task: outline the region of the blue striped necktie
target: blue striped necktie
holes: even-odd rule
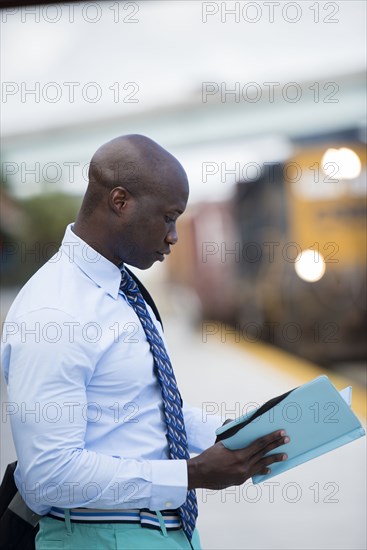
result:
[[[181,403],[181,398],[171,363],[161,336],[151,318],[142,295],[137,284],[124,268],[121,273],[121,280],[120,289],[124,294],[138,316],[145,332],[154,360],[154,371],[160,384],[162,393],[164,413],[167,427],[167,440],[171,459],[190,459]],[[189,490],[184,504],[179,509],[183,529],[190,541],[194,529],[198,512],[196,495],[195,490]]]

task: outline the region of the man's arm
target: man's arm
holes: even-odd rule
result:
[[[51,506],[70,508],[77,507],[110,508],[148,508],[154,510],[179,507],[186,499],[187,489],[195,487],[222,487],[243,482],[244,476],[255,473],[269,461],[277,460],[275,456],[263,459],[267,447],[262,447],[257,460],[254,456],[254,444],[243,451],[229,451],[220,443],[211,446],[199,456],[189,460],[136,460],[113,456],[113,449],[109,455],[85,449],[85,436],[87,428],[87,398],[86,389],[92,377],[98,357],[98,347],[85,344],[82,338],[71,338],[65,327],[70,327],[74,321],[71,317],[62,312],[45,308],[28,314],[16,320],[4,341],[3,364],[8,382],[9,396],[8,406],[19,463],[16,479],[19,491],[30,508],[41,515],[47,513]],[[210,440],[216,436],[210,429]]]
[[[187,491],[187,464],[185,460],[150,460],[126,459],[114,455],[112,448],[105,454],[85,449],[85,436],[87,428],[87,398],[86,389],[92,377],[98,358],[98,343],[91,345],[78,336],[77,325],[71,339],[69,329],[75,320],[65,313],[45,308],[28,314],[16,320],[4,338],[3,355],[3,365],[8,382],[9,401],[7,405],[11,421],[13,435],[19,463],[16,479],[19,490],[29,507],[37,513],[46,514],[52,506],[65,507],[138,508],[162,509],[179,507],[185,500]]]

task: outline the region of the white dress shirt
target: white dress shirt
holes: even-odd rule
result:
[[[75,235],[69,225],[58,253],[41,268],[21,290],[8,313],[3,332],[2,364],[8,387],[9,400],[5,405],[6,414],[10,416],[13,436],[18,458],[18,465],[15,476],[17,487],[29,507],[39,514],[46,514],[52,506],[68,508],[82,507],[111,509],[146,508],[157,510],[178,508],[187,498],[187,461],[169,459],[166,430],[160,385],[153,371],[153,357],[143,329],[135,312],[119,289],[121,274],[119,268]],[[184,415],[190,452],[201,452],[213,444],[219,421],[217,416],[203,422],[200,409],[184,405]],[[146,306],[162,337],[162,329],[151,308]]]

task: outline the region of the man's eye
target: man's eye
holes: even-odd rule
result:
[[[165,221],[168,223],[174,223],[175,221],[176,220],[168,216],[165,216]]]

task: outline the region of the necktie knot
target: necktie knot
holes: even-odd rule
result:
[[[125,269],[124,267],[121,271],[121,275],[120,288],[124,293],[127,292],[133,292],[137,290],[139,290],[138,289],[137,285],[133,279]]]

